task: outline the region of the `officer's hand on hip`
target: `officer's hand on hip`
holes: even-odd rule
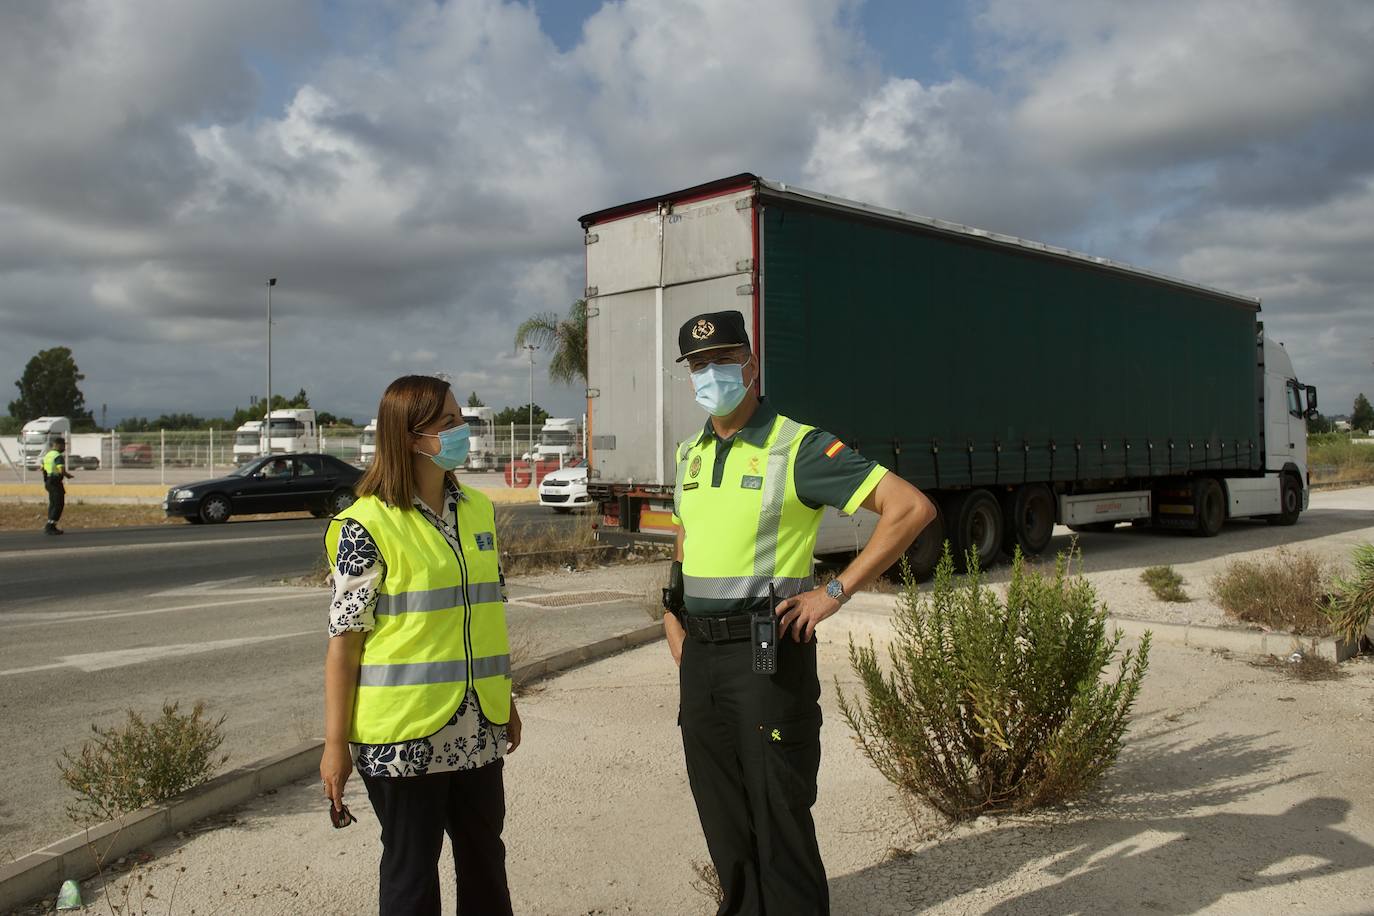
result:
[[[672,657],[676,665],[680,666],[683,646],[686,638],[686,630],[675,614],[668,613],[664,615],[665,636]]]
[[[512,700],[509,721],[507,727],[507,743],[506,754],[510,755],[521,745],[523,725],[513,699]]]
[[[827,594],[823,589],[817,588],[779,602],[775,612],[780,616],[779,627],[779,638],[783,638],[791,627],[794,642],[809,642],[813,639],[817,625],[838,611],[841,606],[841,602]]]

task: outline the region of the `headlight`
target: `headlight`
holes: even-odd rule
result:
[[[193,491],[186,489],[179,489],[173,492],[173,498],[177,500],[188,500],[194,497]]]

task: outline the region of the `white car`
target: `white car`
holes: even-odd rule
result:
[[[583,466],[565,468],[550,472],[542,481],[539,488],[539,505],[552,508],[557,512],[566,513],[575,508],[587,507],[591,505],[587,487],[587,468]]]

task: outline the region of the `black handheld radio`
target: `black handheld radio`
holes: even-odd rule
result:
[[[767,607],[755,611],[751,616],[752,667],[753,673],[771,675],[777,672],[777,636],[776,597],[774,585],[769,582],[769,599]]]

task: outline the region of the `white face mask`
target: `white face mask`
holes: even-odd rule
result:
[[[746,396],[748,389],[743,380],[743,364],[718,364],[712,363],[691,374],[697,402],[712,416],[727,416],[736,409]]]

